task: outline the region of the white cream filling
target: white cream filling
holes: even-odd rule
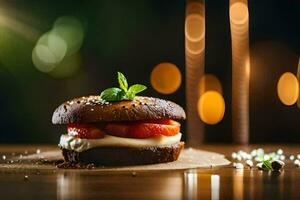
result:
[[[143,139],[127,138],[118,137],[110,135],[105,135],[105,137],[100,139],[83,139],[77,138],[73,136],[67,135],[61,135],[60,139],[59,146],[66,149],[75,151],[80,152],[93,148],[98,147],[110,146],[123,147],[135,147],[133,148],[145,147],[162,146],[174,144],[180,141],[182,133],[175,134],[177,135],[166,137],[168,136],[163,136],[163,135],[150,138]]]

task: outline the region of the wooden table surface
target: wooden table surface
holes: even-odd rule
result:
[[[214,168],[167,171],[143,172],[96,172],[92,170],[68,170],[58,169],[52,170],[4,169],[0,169],[0,190],[1,194],[0,199],[131,199],[170,199],[174,200],[179,199],[270,199],[300,199],[300,169],[288,163],[281,173],[262,171],[255,169],[251,169],[237,170],[231,166]],[[229,160],[232,152],[242,149],[249,151],[258,146],[211,145],[202,145],[201,149],[213,151],[225,154]],[[47,149],[48,146],[36,145],[27,146],[9,145],[0,145],[0,159],[2,159],[2,155],[8,155],[15,152],[34,151],[39,148]],[[268,151],[273,151],[282,148],[286,154],[296,154],[300,153],[300,145],[258,145]]]

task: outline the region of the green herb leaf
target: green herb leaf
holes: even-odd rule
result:
[[[119,88],[114,87],[112,88],[105,89],[102,93],[101,91],[100,98],[106,101],[119,101],[124,99],[126,95],[124,91]]]
[[[128,86],[127,80],[125,76],[120,72],[118,72],[118,79],[119,85],[122,90],[124,90],[124,92],[127,92]]]
[[[129,92],[131,92],[135,94],[139,93],[147,89],[147,87],[141,84],[135,84],[131,86],[130,87],[128,91]]]
[[[126,94],[126,98],[129,100],[133,100],[135,97],[135,93],[129,92],[129,90]]]
[[[272,170],[272,166],[270,160],[264,160],[263,163],[263,168],[266,168],[268,170]]]
[[[147,87],[143,85],[139,84],[135,84],[135,85],[130,86],[130,89],[129,87],[127,94],[126,92],[126,96],[129,100],[133,100],[136,94],[141,92],[145,90],[146,88],[147,90]]]
[[[115,87],[106,89],[100,94],[100,98],[106,101],[119,101],[127,99],[128,100],[132,100],[135,98],[136,94],[141,92],[148,88],[147,87],[143,85],[139,84],[135,84],[129,87],[129,89],[128,90],[128,85],[126,77],[120,72],[118,72],[118,78],[119,86],[120,88]]]

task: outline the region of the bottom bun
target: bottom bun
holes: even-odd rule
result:
[[[184,147],[184,142],[179,142],[174,144],[165,146],[149,147],[138,148],[122,147],[102,147],[94,148],[81,152],[77,152],[72,150],[62,149],[62,153],[66,162],[71,163],[89,163],[105,165],[135,165],[150,164],[170,162],[177,160],[181,151]]]

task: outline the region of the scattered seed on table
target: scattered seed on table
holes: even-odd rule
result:
[[[252,157],[255,157],[257,154],[257,150],[255,149],[253,150],[252,150],[250,154],[251,154]]]
[[[294,165],[298,167],[300,167],[300,162],[297,158],[294,162]]]
[[[246,160],[248,158],[248,154],[246,153],[244,153],[241,155],[244,160]]]
[[[244,167],[245,166],[241,163],[236,163],[236,164],[235,168],[238,169],[243,169]]]
[[[256,165],[259,170],[263,170],[263,163],[257,163]]]
[[[264,150],[262,148],[258,148],[260,149],[257,149],[257,156],[259,156],[259,157],[264,155]]]
[[[137,174],[136,172],[132,172],[132,174],[130,174],[134,177],[138,175]]]
[[[278,171],[282,169],[284,169],[282,168],[286,165],[285,164],[283,161],[279,160],[275,160],[271,162],[272,169],[276,171]]]
[[[235,159],[237,158],[237,153],[233,152],[231,156],[234,160]]]
[[[24,178],[25,182],[26,181],[29,179],[28,175],[25,175]]]
[[[276,153],[274,152],[272,152],[270,153],[269,154],[270,157],[275,157],[276,155]]]
[[[240,161],[242,160],[242,157],[239,155],[237,155],[237,160]]]
[[[285,156],[283,155],[282,155],[278,158],[281,160],[285,160]]]
[[[260,162],[264,161],[263,160],[263,158],[261,157],[255,157],[255,161]]]
[[[271,157],[267,154],[265,154],[263,158],[265,160],[269,160],[270,158]]]
[[[251,154],[247,154],[247,159],[250,160],[253,158]]]
[[[282,149],[278,149],[277,152],[277,154],[282,155],[283,154],[283,150]]]
[[[251,160],[247,160],[246,162],[247,166],[249,166],[251,169],[253,166],[253,161]]]

